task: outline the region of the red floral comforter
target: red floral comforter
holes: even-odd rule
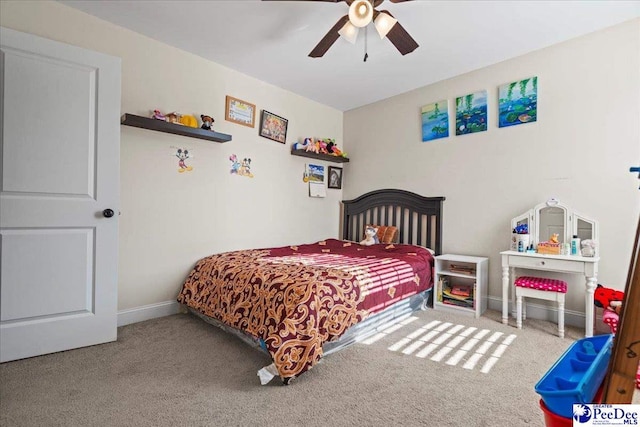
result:
[[[431,288],[433,256],[425,248],[409,245],[384,245],[362,246],[355,243],[333,239],[329,239],[314,244],[229,252],[210,256],[200,260],[188,276],[178,297],[178,301],[226,324],[241,330],[263,341],[272,358],[281,378],[286,381],[308,370],[321,358],[323,344],[338,338],[352,325],[402,299]]]

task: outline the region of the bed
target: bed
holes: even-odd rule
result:
[[[428,306],[433,285],[433,257],[441,252],[443,197],[425,197],[404,190],[388,189],[370,192],[355,199],[342,202],[341,240],[330,238],[312,243],[280,247],[234,251],[208,256],[198,261],[186,279],[177,298],[191,312],[206,321],[236,335],[244,341],[270,355],[273,363],[257,372],[263,385],[276,375],[286,384],[313,367],[323,357],[370,335],[382,326]],[[365,225],[376,225],[381,243],[369,246],[360,245]]]

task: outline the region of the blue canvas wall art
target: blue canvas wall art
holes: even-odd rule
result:
[[[537,77],[533,77],[506,84],[499,87],[499,127],[504,127],[518,125],[537,121]]]
[[[423,106],[421,110],[422,136],[422,141],[425,142],[449,136],[449,126],[448,103],[447,99]]]
[[[485,131],[487,130],[487,91],[484,90],[456,98],[456,135],[461,135]]]

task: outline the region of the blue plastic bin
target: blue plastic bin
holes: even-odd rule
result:
[[[538,382],[535,387],[536,392],[541,395],[542,399],[549,410],[562,417],[572,418],[572,404],[577,403],[592,403],[597,391],[605,377],[610,357],[613,340],[613,334],[608,334],[582,339],[574,342]]]

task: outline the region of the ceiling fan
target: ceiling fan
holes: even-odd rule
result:
[[[381,38],[387,37],[403,56],[415,50],[419,45],[393,16],[388,10],[379,11],[375,9],[385,0],[296,0],[300,1],[321,1],[337,3],[343,1],[349,5],[349,13],[339,19],[336,23],[308,55],[313,58],[322,57],[335,42],[341,36],[351,43],[355,43],[359,29],[364,27],[373,22]],[[399,3],[412,0],[389,0],[393,3]],[[368,56],[365,51],[365,62]]]

